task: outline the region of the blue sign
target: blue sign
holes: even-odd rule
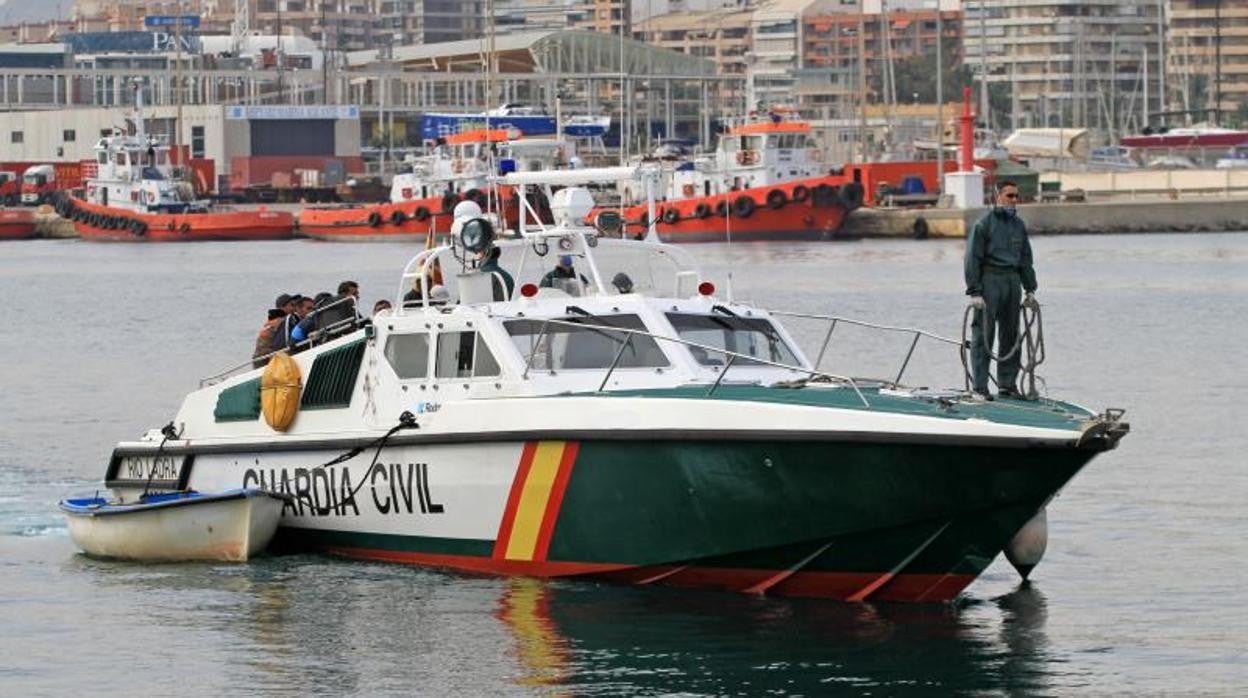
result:
[[[198,28],[200,25],[200,17],[196,15],[183,15],[179,16],[167,15],[147,15],[144,19],[145,26],[150,28],[173,27],[179,24],[183,27]]]

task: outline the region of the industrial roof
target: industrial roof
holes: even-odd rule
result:
[[[503,73],[617,73],[646,74],[658,76],[711,76],[715,74],[715,64],[707,59],[653,46],[632,39],[581,30],[559,30],[508,34],[494,38],[494,49],[498,57],[499,71]],[[391,61],[406,70],[479,72],[483,68],[488,39],[478,39],[409,46],[393,47]],[[346,58],[351,69],[362,69],[380,63],[378,50],[350,52]],[[624,70],[621,70],[621,44],[623,48]]]

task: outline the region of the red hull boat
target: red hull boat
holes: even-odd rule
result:
[[[188,212],[184,213],[144,212],[96,204],[71,196],[58,203],[58,213],[73,221],[75,229],[83,239],[100,241],[159,242],[268,240],[289,239],[293,237],[294,219],[292,213],[272,210]]]
[[[0,209],[0,240],[11,240],[26,239],[34,237],[36,232],[35,214],[33,209]]]

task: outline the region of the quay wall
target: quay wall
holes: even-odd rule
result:
[[[1020,205],[1019,211],[1032,235],[1167,232],[1211,232],[1248,231],[1248,196],[1177,200],[1154,197],[1130,200],[1094,201],[1075,203],[1041,203]],[[915,233],[921,227],[928,237],[963,237],[987,209],[966,210],[929,208],[915,209],[863,208],[850,213],[841,231],[841,237],[923,237]]]

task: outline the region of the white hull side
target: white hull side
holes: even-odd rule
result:
[[[160,508],[100,516],[67,515],[69,531],[74,542],[89,555],[97,557],[150,561],[180,561],[199,560],[244,561],[264,550],[275,533],[283,502],[268,495]]]

